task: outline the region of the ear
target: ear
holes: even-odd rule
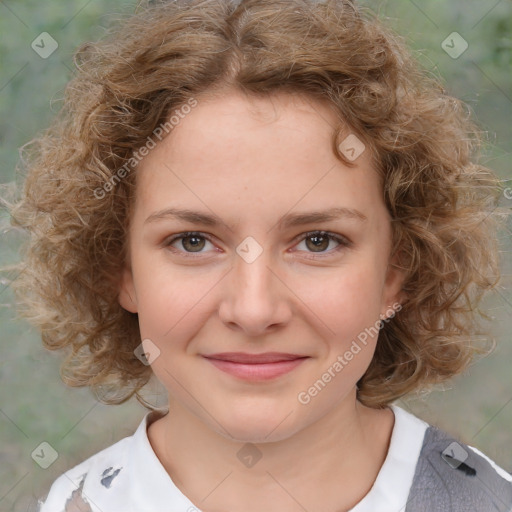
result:
[[[388,264],[383,290],[381,308],[381,318],[387,318],[390,314],[390,310],[396,310],[397,305],[401,305],[405,302],[407,295],[403,290],[403,285],[407,275],[406,271],[400,264],[400,255],[401,251],[397,251],[391,259]]]
[[[138,311],[133,275],[130,264],[126,263],[122,271],[120,280],[118,300],[120,305],[126,310],[133,313],[137,313]]]

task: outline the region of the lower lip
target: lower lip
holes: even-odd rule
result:
[[[217,368],[236,377],[246,380],[256,381],[260,381],[273,379],[288,373],[301,364],[306,358],[275,362],[273,363],[248,364],[238,363],[222,360],[205,358]]]

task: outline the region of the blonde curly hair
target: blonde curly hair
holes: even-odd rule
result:
[[[358,399],[367,406],[381,407],[408,393],[445,380],[464,370],[480,349],[473,335],[480,333],[477,306],[485,292],[498,283],[497,219],[494,214],[501,186],[493,172],[476,163],[481,138],[462,102],[446,94],[438,80],[421,70],[400,39],[370,14],[349,1],[277,0],[181,0],[143,4],[99,41],[82,45],[75,53],[76,72],[66,88],[63,106],[50,128],[23,148],[27,170],[22,196],[11,207],[12,222],[31,234],[19,266],[21,273],[12,284],[20,301],[20,313],[41,328],[43,345],[50,350],[65,349],[67,353],[61,369],[62,378],[69,386],[89,386],[103,403],[118,404],[135,395],[147,408],[153,408],[139,394],[153,373],[133,353],[141,341],[137,315],[124,310],[118,303],[120,275],[127,254],[126,237],[137,171],[118,173],[170,114],[201,95],[232,87],[260,97],[279,92],[299,93],[318,101],[325,101],[368,147],[382,176],[384,200],[392,218],[393,246],[407,275],[402,289],[407,298],[399,314],[382,325],[373,361],[358,383]],[[350,164],[338,148],[340,131],[335,128],[331,147],[339,159]]]

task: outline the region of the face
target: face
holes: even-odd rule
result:
[[[136,198],[129,229],[129,260],[124,271],[119,299],[125,309],[138,313],[141,336],[153,359],[152,369],[168,391],[171,411],[175,403],[219,434],[247,442],[281,440],[311,425],[355,397],[354,388],[372,360],[377,336],[372,334],[355,350],[353,342],[378,321],[398,299],[403,278],[390,262],[391,227],[378,176],[365,150],[349,168],[333,155],[330,140],[337,119],[328,106],[296,95],[281,94],[269,99],[250,99],[233,91],[220,98],[203,98],[140,163],[138,168]]]

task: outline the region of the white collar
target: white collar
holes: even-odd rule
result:
[[[415,469],[422,446],[425,432],[429,425],[396,405],[391,405],[395,420],[387,456],[370,491],[350,512],[404,512],[414,475]],[[129,461],[129,478],[132,510],[139,512],[153,512],[167,510],[171,504],[174,512],[200,512],[184,494],[176,486],[157,457],[148,439],[147,426],[163,414],[155,411],[147,413],[133,436]],[[144,480],[139,479],[142,472]]]
[[[416,466],[423,444],[425,432],[430,425],[396,405],[390,405],[396,418],[386,458],[370,491],[350,512],[401,512],[405,511],[410,490],[414,476]]]

